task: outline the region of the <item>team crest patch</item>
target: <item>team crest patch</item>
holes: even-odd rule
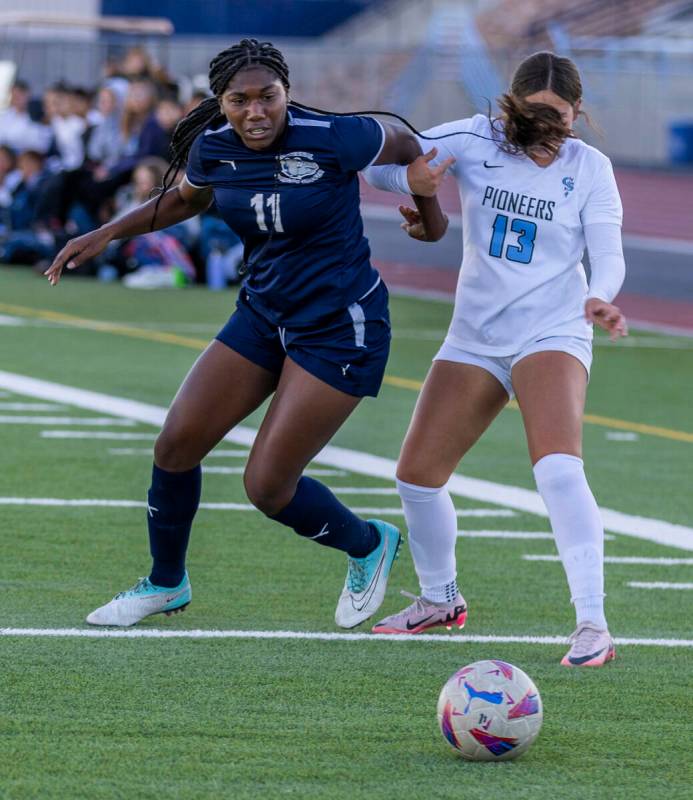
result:
[[[315,160],[312,153],[298,151],[285,154],[280,157],[281,171],[278,177],[278,180],[285,183],[292,183],[305,184],[314,182],[320,179],[324,174],[324,172]]]
[[[564,196],[567,197],[574,189],[574,179],[571,177],[563,177],[562,182],[564,189]]]

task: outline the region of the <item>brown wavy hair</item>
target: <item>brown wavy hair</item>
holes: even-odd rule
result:
[[[582,83],[577,67],[571,59],[558,56],[551,52],[543,51],[529,56],[516,69],[511,82],[510,92],[504,94],[497,100],[501,115],[499,119],[491,121],[496,133],[502,134],[503,140],[499,145],[502,150],[511,154],[526,153],[539,146],[555,156],[566,138],[572,138],[576,135],[565,124],[560,113],[550,105],[539,103],[528,103],[525,98],[538,92],[550,90],[575,108],[582,98]]]

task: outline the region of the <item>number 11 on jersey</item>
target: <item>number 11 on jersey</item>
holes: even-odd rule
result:
[[[263,194],[259,193],[253,196],[250,201],[251,207],[255,210],[258,227],[262,231],[268,231],[264,208],[265,204],[269,208],[274,232],[283,233],[284,231],[282,224],[280,210],[280,195],[277,193],[270,194],[266,198]]]

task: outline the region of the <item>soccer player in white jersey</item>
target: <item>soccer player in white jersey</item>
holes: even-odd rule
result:
[[[372,630],[383,633],[417,633],[437,625],[463,625],[468,611],[456,584],[456,515],[446,484],[456,466],[514,394],[521,410],[537,487],[546,505],[577,616],[577,627],[570,638],[571,648],[560,663],[567,666],[602,666],[616,654],[604,614],[603,527],[598,507],[586,480],[582,460],[582,419],[592,354],[593,324],[607,330],[613,339],[627,334],[625,318],[612,302],[622,284],[625,272],[621,241],[622,208],[610,161],[599,151],[576,138],[572,129],[581,104],[582,85],[573,61],[543,51],[527,58],[516,71],[509,92],[499,99],[500,117],[494,120],[482,115],[441,125],[424,133],[431,138],[461,132],[437,141],[438,154],[430,163],[421,157],[409,167],[370,167],[365,176],[377,188],[430,196],[439,186],[439,165],[454,158],[450,171],[458,181],[462,207],[464,252],[451,326],[426,378],[399,458],[397,481],[409,530],[411,551],[422,591],[406,609],[377,623]],[[421,234],[417,212],[402,206],[403,228],[415,239]],[[586,244],[590,259],[592,276],[588,286],[581,259]]]

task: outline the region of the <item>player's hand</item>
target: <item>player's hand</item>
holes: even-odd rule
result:
[[[110,233],[100,228],[69,241],[57,255],[48,269],[44,272],[50,284],[56,286],[65,267],[71,270],[76,268],[86,261],[101,253],[107,246],[112,238]]]
[[[419,212],[415,209],[406,206],[400,205],[399,210],[405,221],[401,223],[401,228],[412,238],[422,241],[431,241],[426,231]],[[443,215],[445,220],[445,225],[447,229],[448,217]]]
[[[585,315],[586,319],[609,333],[611,341],[614,341],[621,337],[628,335],[628,329],[626,319],[618,307],[597,298],[589,298],[585,304]]]
[[[428,152],[417,157],[407,168],[407,180],[412,194],[427,197],[435,196],[440,187],[447,170],[455,161],[454,157],[449,157],[436,166],[430,167],[429,163],[436,157],[438,150],[434,147]]]

